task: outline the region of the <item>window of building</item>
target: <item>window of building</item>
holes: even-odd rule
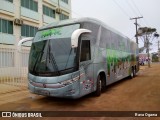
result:
[[[68,0],[60,0],[62,1],[68,4]]]
[[[13,0],[6,0],[4,1],[12,2],[13,4]]]
[[[69,16],[62,14],[59,15],[60,20],[70,19],[69,18]]]
[[[33,0],[21,0],[21,6],[29,9],[34,11],[38,12],[38,2],[37,2]]]
[[[83,62],[81,61],[86,61],[91,60],[91,56],[90,47],[90,41],[88,40],[82,40],[81,49],[81,54],[80,61]]]
[[[0,32],[4,33],[13,34],[13,22],[11,21],[5,20],[0,18]]]
[[[21,36],[30,37],[34,37],[36,33],[38,30],[38,28],[36,27],[31,26],[27,25],[22,25],[21,30]]]
[[[43,5],[43,14],[51,17],[55,18],[55,10],[52,9],[48,7]]]

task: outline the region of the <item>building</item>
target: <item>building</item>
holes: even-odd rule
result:
[[[52,22],[71,18],[71,0],[0,0],[0,77],[4,76],[5,77],[9,75],[7,74],[12,74],[8,76],[12,76],[17,74],[15,72],[19,67],[23,67],[27,68],[28,60],[28,55],[29,51],[28,47],[24,48],[24,50],[23,54],[19,54],[16,49],[17,44],[19,40],[25,37],[33,37],[38,29],[40,27],[47,24]]]

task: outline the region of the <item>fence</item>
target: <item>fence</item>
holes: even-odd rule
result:
[[[29,48],[24,49],[23,48],[21,53],[18,52],[17,49],[13,48],[6,47],[1,45],[0,48],[0,93],[7,93],[9,92],[18,91],[23,89],[27,89],[27,84],[28,62],[29,52]]]

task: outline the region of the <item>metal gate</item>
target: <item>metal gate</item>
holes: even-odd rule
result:
[[[8,93],[16,91],[25,90],[27,89],[27,80],[28,66],[29,48],[25,47],[27,48],[22,49],[22,52],[20,53],[19,54],[18,50],[14,48],[16,47],[9,47],[6,45],[0,45],[0,94]]]

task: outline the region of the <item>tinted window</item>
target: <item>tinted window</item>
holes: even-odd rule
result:
[[[33,0],[21,0],[21,6],[22,6],[31,10],[38,12],[38,2],[37,2]]]
[[[59,15],[60,20],[70,19],[69,18],[69,16],[62,14]]]
[[[13,34],[13,22],[11,21],[6,20],[2,19],[0,19],[0,32],[4,33]]]
[[[30,37],[34,37],[36,33],[38,30],[38,28],[37,27],[29,26],[30,25],[25,25],[23,24],[21,28],[21,36]]]
[[[66,3],[67,4],[68,4],[68,0],[60,0]]]
[[[43,14],[51,17],[55,18],[55,10],[52,9],[48,7],[43,5]]]
[[[81,57],[80,61],[86,61],[91,59],[90,46],[90,41],[88,40],[83,40],[81,46]]]
[[[72,33],[81,26],[79,25],[81,24],[72,24],[74,25],[70,25],[54,28],[48,28],[50,29],[42,30],[37,32],[33,42],[37,42],[42,41],[48,39],[54,39],[63,38],[67,38],[71,37]]]

